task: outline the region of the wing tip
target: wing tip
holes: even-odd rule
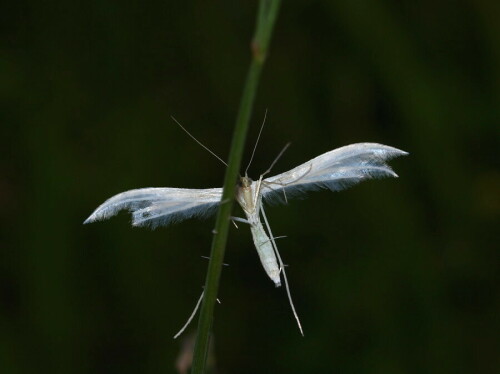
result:
[[[87,224],[103,220],[105,220],[116,214],[117,212],[110,211],[110,210],[105,208],[99,207],[83,222],[83,224]]]
[[[355,143],[338,148],[333,150],[336,151],[342,149],[351,149],[353,148],[366,150],[380,156],[381,157],[388,160],[396,157],[409,155],[409,152],[404,151],[395,147],[389,146],[384,144],[373,142],[358,142],[360,143]]]
[[[384,146],[390,149],[386,150],[387,152],[388,150],[387,159],[391,159],[397,157],[410,155],[408,154],[410,153],[397,148],[388,146]]]
[[[96,213],[97,212],[93,212],[88,218],[87,217],[83,223],[84,225],[95,222],[95,221],[99,220],[99,218]]]

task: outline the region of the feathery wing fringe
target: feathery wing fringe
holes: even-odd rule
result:
[[[262,194],[266,201],[273,202],[283,202],[285,198],[301,195],[307,192],[322,189],[328,189],[332,191],[342,190],[367,179],[398,176],[386,163],[386,161],[399,156],[407,155],[408,153],[392,147],[374,143],[358,143],[339,148],[323,154],[291,170],[263,180]]]
[[[160,188],[143,188],[128,191],[115,195],[106,201],[95,210],[84,222],[84,224],[106,219],[112,217],[122,210],[129,210],[132,214],[132,225],[137,226],[149,226],[153,228],[160,226],[165,226],[169,224],[193,217],[200,217],[207,216],[214,213],[221,199],[222,193],[222,188],[202,189]]]

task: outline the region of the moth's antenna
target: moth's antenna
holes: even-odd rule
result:
[[[270,172],[278,160],[279,160],[286,150],[291,144],[290,142],[288,143],[287,143],[275,159],[270,166],[261,176],[261,177],[264,176]]]
[[[247,172],[253,160],[254,155],[258,144],[259,142],[262,131],[263,130],[267,115],[267,109],[266,109],[262,125],[261,126],[257,139],[252,153],[251,158],[247,167],[245,170],[245,177],[247,174]]]
[[[224,161],[212,151],[198,140],[186,129],[172,116],[171,115],[172,120],[185,132],[194,140],[201,146],[215,157],[227,167],[229,165]]]

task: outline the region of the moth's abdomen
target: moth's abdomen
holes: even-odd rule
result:
[[[263,228],[262,223],[251,224],[251,231],[253,238],[259,257],[264,268],[267,274],[275,284],[276,288],[281,286],[280,274],[280,270],[278,265],[276,256],[273,249],[271,241]]]

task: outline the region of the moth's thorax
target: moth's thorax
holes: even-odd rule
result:
[[[248,217],[252,216],[256,214],[258,215],[258,211],[260,202],[260,198],[259,191],[257,191],[259,184],[254,182],[246,176],[240,178],[237,189],[237,194],[236,198],[238,202]]]

